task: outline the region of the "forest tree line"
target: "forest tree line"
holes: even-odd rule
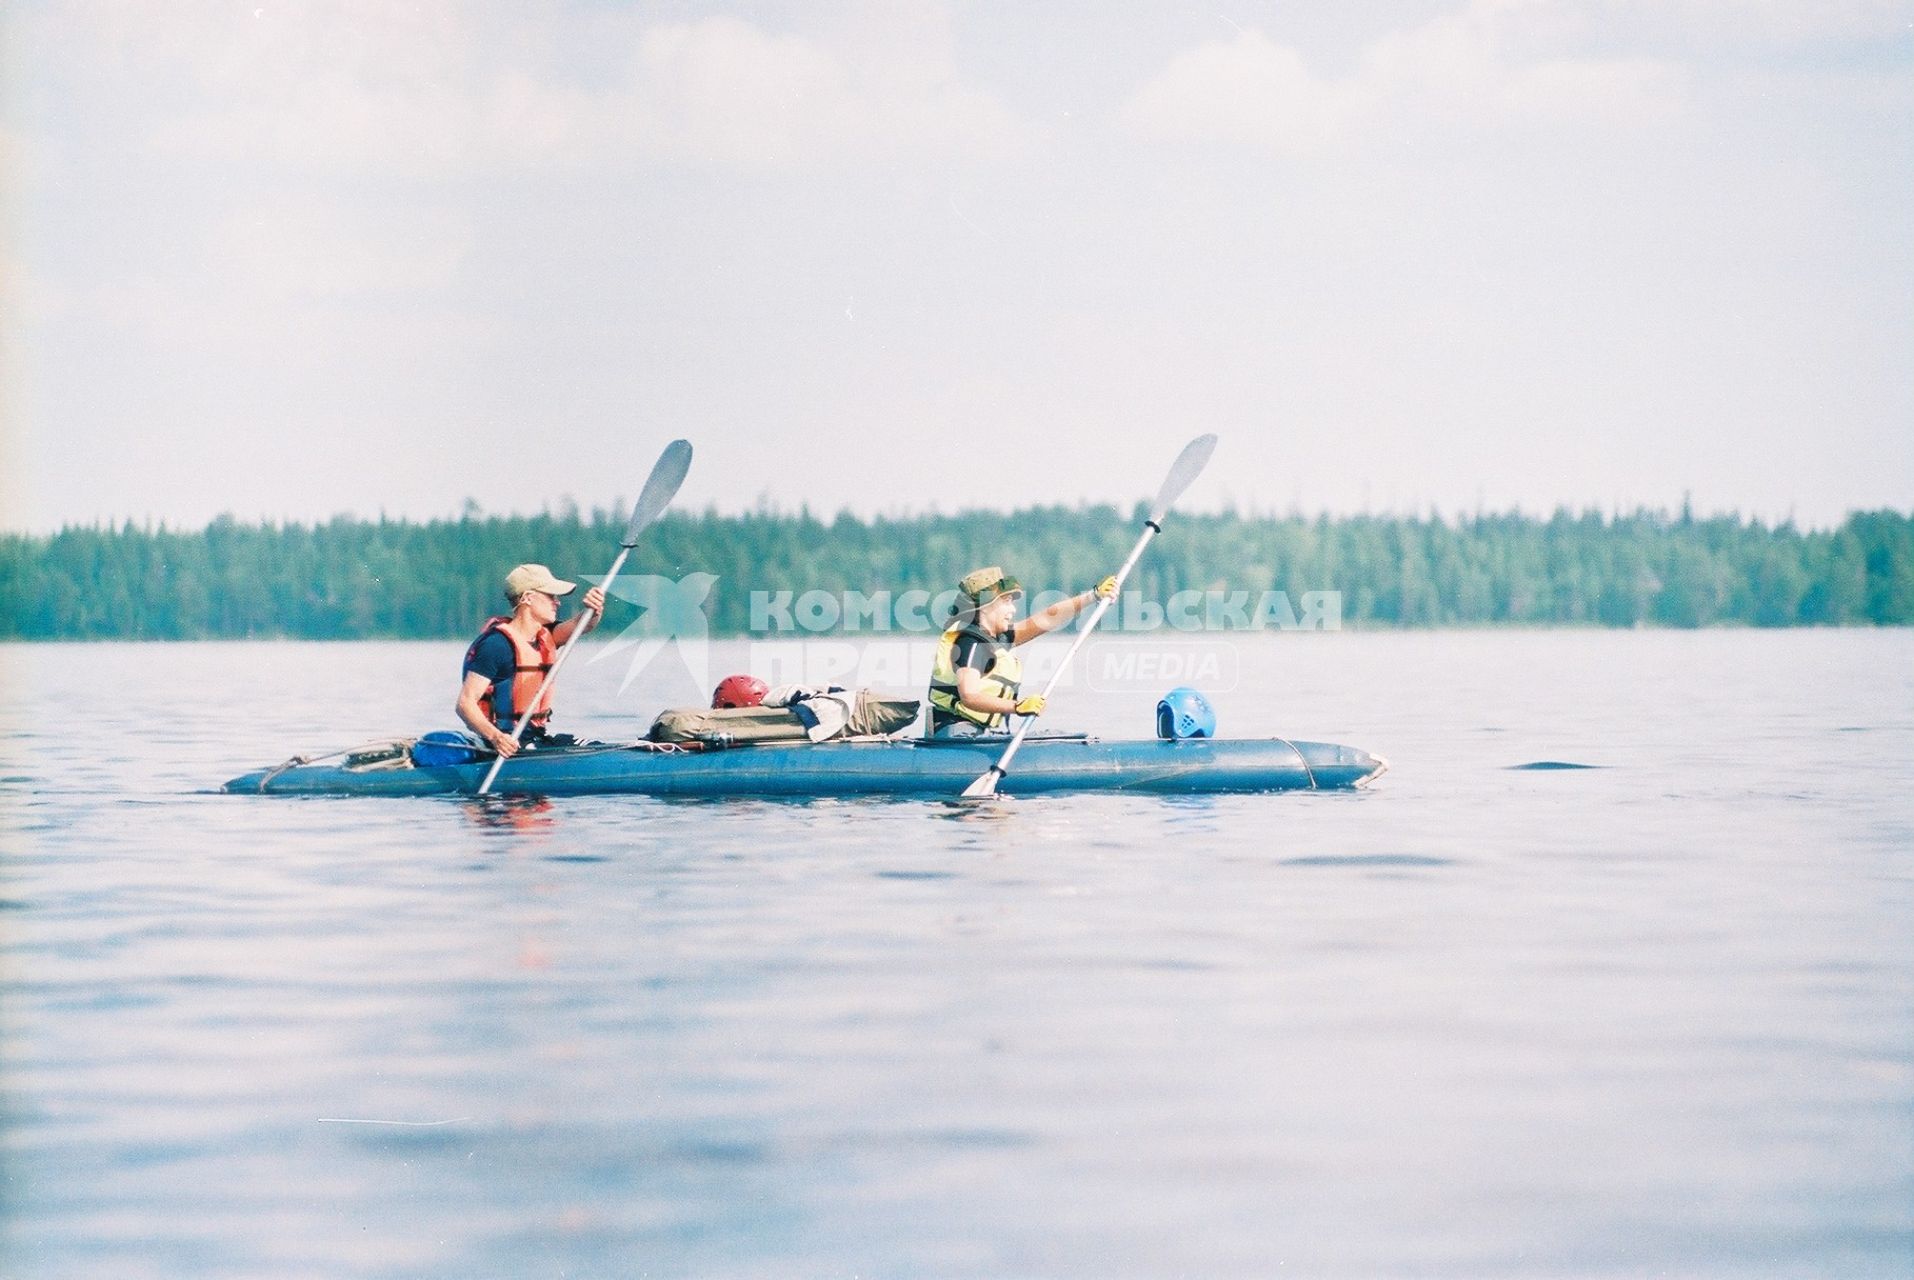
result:
[[[1341,624],[1358,628],[1510,625],[1660,627],[1914,624],[1914,516],[1892,511],[1855,513],[1835,530],[1807,530],[1740,518],[1641,511],[1630,515],[1561,512],[1547,518],[1524,515],[1293,517],[1179,513],[1143,559],[1126,589],[1160,602],[1180,591],[1341,592]],[[623,513],[560,511],[531,516],[485,516],[470,508],[462,518],[417,522],[341,517],[321,524],[246,524],[225,516],[196,531],[137,525],[69,527],[50,535],[0,534],[0,638],[35,640],[353,639],[470,637],[485,617],[505,611],[501,578],[516,563],[536,560],[573,579],[602,574],[617,549]],[[782,513],[670,513],[643,535],[625,573],[718,577],[704,605],[712,635],[747,633],[752,591],[943,592],[979,564],[1002,564],[1034,593],[1085,588],[1120,565],[1144,514],[1094,506],[866,519]],[[622,627],[639,611],[614,599],[606,622]]]

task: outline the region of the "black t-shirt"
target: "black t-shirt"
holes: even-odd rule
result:
[[[1014,633],[1008,630],[994,637],[994,644],[972,631],[961,632],[954,644],[952,654],[952,671],[959,671],[967,667],[982,673],[988,670],[997,648],[1011,648],[1014,643]]]

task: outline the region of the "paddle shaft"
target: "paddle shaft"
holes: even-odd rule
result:
[[[687,440],[677,439],[668,444],[653,467],[634,507],[621,540],[621,550],[603,581],[607,588],[613,583],[642,531],[660,515],[675,496],[688,471],[693,451]],[[534,709],[555,681],[573,645],[587,628],[576,624],[549,671],[545,674],[531,703]],[[487,795],[506,758],[503,754],[497,756],[477,791],[478,795]],[[518,744],[531,720],[529,707],[526,714],[517,716],[512,741]]]
[[[1208,464],[1218,441],[1214,434],[1205,434],[1190,441],[1178,456],[1164,480],[1145,524],[1146,528],[1116,576],[1117,592],[1151,539],[1160,531],[1162,521],[1174,503]],[[1001,757],[961,793],[965,799],[992,796],[1035,718],[1028,716],[1022,721]],[[1041,693],[1046,700],[1074,656],[1106,611],[1110,600],[1100,600],[1097,607]]]
[[[555,682],[559,673],[574,645],[587,629],[581,615],[565,643],[561,648],[550,670],[544,676],[530,704],[530,708],[536,708],[547,691]],[[498,754],[476,794],[487,795],[507,756]],[[511,738],[515,745],[520,742],[531,720],[529,707],[526,713],[518,716]],[[615,579],[632,548],[624,546],[603,581],[609,583]]]
[[[1146,547],[1161,529],[1153,518],[1146,522],[1146,528],[1115,577],[1116,586],[1110,598],[1099,598],[1097,604],[1058,666],[1044,686],[1040,696],[1047,699],[1078,651],[1098,624]],[[1036,716],[1025,716],[997,762],[984,777],[993,779],[989,789],[994,791],[994,780],[1005,774],[1030,727],[1035,723]]]

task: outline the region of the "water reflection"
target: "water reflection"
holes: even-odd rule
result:
[[[526,795],[488,795],[461,798],[458,803],[466,819],[474,826],[486,831],[502,831],[519,835],[550,832],[557,827],[557,819],[553,802],[546,797]]]
[[[1016,802],[1014,798],[1000,795],[987,798],[971,799],[941,799],[928,802],[927,814],[940,819],[965,824],[992,824],[1008,822],[1016,817]]]

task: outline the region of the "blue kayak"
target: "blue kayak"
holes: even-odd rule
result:
[[[800,743],[768,743],[700,750],[655,743],[595,744],[527,751],[505,762],[492,788],[496,794],[545,795],[635,794],[711,797],[908,796],[953,798],[997,760],[1003,741],[896,739]],[[1088,736],[1027,737],[999,791],[1009,795],[1104,791],[1180,794],[1354,789],[1363,786],[1386,770],[1387,761],[1352,747],[1284,739],[1154,740],[1104,741]],[[235,777],[223,790],[235,793],[415,796],[475,792],[491,760],[436,767],[415,766],[401,741],[381,750],[360,750],[333,764],[293,762]]]

